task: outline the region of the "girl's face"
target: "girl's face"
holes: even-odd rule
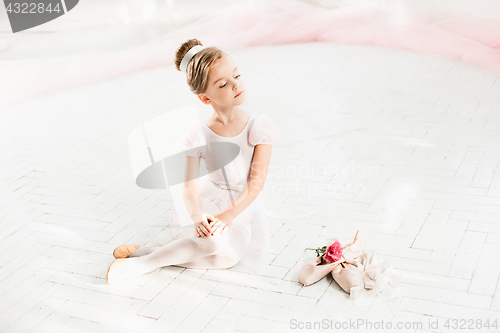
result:
[[[209,81],[206,91],[198,96],[204,104],[211,104],[214,106],[220,106],[222,107],[240,105],[244,102],[246,93],[244,83],[239,74],[237,67],[230,57],[224,55],[216,61],[213,64],[209,74]]]

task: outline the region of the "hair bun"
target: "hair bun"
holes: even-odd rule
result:
[[[198,95],[205,92],[208,86],[210,72],[213,66],[217,61],[219,59],[226,55],[222,50],[214,46],[205,47],[198,39],[190,39],[185,42],[176,50],[174,63],[178,71],[183,72],[180,67],[183,60],[186,55],[193,47],[199,46],[203,49],[198,51],[189,61],[185,69],[185,76],[186,82],[192,92],[196,95]]]
[[[182,60],[187,52],[193,47],[197,45],[199,45],[203,46],[203,45],[199,40],[195,39],[189,39],[180,46],[177,50],[175,54],[175,58],[174,62],[176,67],[178,71],[181,71],[180,66]]]

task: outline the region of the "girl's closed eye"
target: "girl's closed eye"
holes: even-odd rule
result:
[[[219,88],[224,88],[227,84],[226,82],[224,85]],[[239,74],[234,78],[238,78],[242,75]]]

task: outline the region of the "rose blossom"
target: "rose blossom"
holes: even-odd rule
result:
[[[328,247],[323,257],[323,258],[326,262],[331,263],[337,261],[341,258],[342,254],[341,245],[339,241],[335,239],[335,241],[332,245],[328,246]]]

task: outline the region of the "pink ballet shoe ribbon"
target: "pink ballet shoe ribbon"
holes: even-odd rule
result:
[[[364,241],[361,235],[359,235],[359,229],[350,241],[343,243],[346,244],[342,246],[342,257],[346,262],[351,264],[357,267],[358,265],[356,258],[360,256],[364,253],[365,248],[364,247]]]
[[[377,296],[377,294],[384,290],[388,284],[394,289],[391,293],[392,296],[386,296],[387,299],[393,298],[399,295],[398,281],[400,277],[400,274],[392,270],[392,265],[388,260],[379,261],[375,253],[366,252],[355,260],[358,262],[357,268],[362,273],[364,285],[350,288],[350,299],[354,301],[358,300],[362,296],[366,296],[363,298],[368,298]]]
[[[349,247],[342,251],[342,257],[346,263],[349,263],[357,267],[358,265],[358,263],[354,254]]]

